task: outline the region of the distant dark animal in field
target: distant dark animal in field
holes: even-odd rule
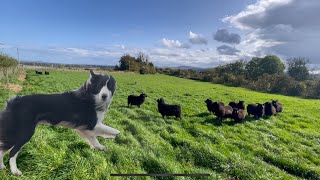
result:
[[[232,116],[233,108],[230,106],[229,105],[227,106],[222,105],[217,102],[214,102],[212,105],[214,109],[214,113],[221,122],[223,119],[224,118],[232,118]]]
[[[276,109],[272,104],[271,102],[265,102],[264,107],[265,105],[265,115],[270,116],[271,116],[276,114]]]
[[[277,113],[282,112],[283,108],[281,103],[280,103],[276,100],[272,100],[272,104],[276,109],[276,111]]]
[[[263,104],[258,103],[256,104],[248,104],[247,109],[248,116],[249,115],[254,115],[254,118],[257,119],[263,116],[264,112],[264,108]]]
[[[214,103],[211,99],[207,99],[205,102],[207,106],[207,108],[210,113],[214,113],[214,109],[212,104]],[[224,103],[222,102],[216,102],[219,104],[224,106]]]
[[[233,102],[229,102],[229,106],[231,106],[233,108],[237,108],[238,104],[236,102],[232,101]]]
[[[35,73],[38,74],[42,75],[43,73],[40,71],[35,70]]]
[[[237,108],[240,109],[241,109],[245,110],[245,106],[244,101],[239,101],[238,105],[237,103]]]
[[[232,113],[233,119],[237,122],[243,122],[246,116],[246,113],[244,109],[240,109],[234,108]]]
[[[157,100],[158,104],[158,110],[161,114],[163,118],[166,116],[175,116],[176,118],[180,118],[181,120],[181,107],[178,105],[170,105],[165,103],[163,98],[161,98]]]
[[[47,71],[45,71],[45,75],[49,75],[49,72]]]
[[[128,97],[128,107],[131,105],[135,105],[139,107],[140,109],[140,106],[144,103],[145,99],[147,96],[148,95],[141,93],[143,94],[138,95],[140,96],[130,95]]]

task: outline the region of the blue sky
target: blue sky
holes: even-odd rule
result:
[[[136,54],[140,51],[146,52],[157,66],[169,66],[188,65],[202,67],[213,66],[241,58],[248,58],[273,53],[277,54],[282,57],[288,57],[289,49],[281,45],[289,43],[272,36],[292,30],[294,23],[285,18],[282,22],[277,22],[270,27],[264,27],[264,23],[252,24],[261,21],[270,22],[264,19],[252,19],[251,15],[255,13],[260,14],[268,13],[268,5],[275,10],[295,5],[295,0],[238,0],[234,1],[216,0],[186,0],[182,1],[174,0],[140,0],[132,1],[126,0],[109,1],[103,0],[95,1],[79,0],[57,1],[49,0],[45,1],[37,0],[20,1],[14,0],[2,0],[1,4],[0,19],[1,24],[0,33],[0,51],[15,57],[16,53],[15,47],[19,47],[21,60],[28,60],[63,63],[70,63],[115,65],[124,53]],[[240,37],[240,41],[231,41],[236,36]],[[271,38],[264,37],[271,34]],[[265,7],[264,11],[258,10]],[[317,4],[315,0],[309,0]],[[252,5],[254,10],[250,9]]]

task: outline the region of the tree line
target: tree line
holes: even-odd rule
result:
[[[320,98],[320,79],[312,76],[308,67],[309,61],[307,58],[301,57],[292,58],[287,60],[285,65],[278,56],[271,55],[263,57],[254,57],[249,61],[240,60],[203,71],[173,69],[167,68],[158,68],[157,72],[174,76],[215,83],[248,88],[253,90],[267,92],[282,94],[284,95],[297,96],[308,98]]]
[[[136,72],[142,74],[152,74],[156,73],[156,69],[154,65],[150,60],[149,56],[142,52],[139,52],[137,56],[136,57],[129,55],[131,54],[126,54],[121,57],[119,61],[119,65],[117,65],[115,66],[115,70],[127,71]]]

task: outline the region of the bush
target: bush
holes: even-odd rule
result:
[[[16,66],[18,65],[18,61],[11,57],[3,54],[0,54],[0,67],[9,67]]]

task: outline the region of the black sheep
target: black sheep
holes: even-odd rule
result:
[[[276,109],[277,114],[278,112],[282,112],[283,108],[282,109],[282,104],[280,103],[276,100],[277,101],[273,100],[272,99],[272,104]]]
[[[35,70],[35,73],[38,74],[42,75],[42,72],[40,71]]]
[[[222,121],[223,118],[232,118],[232,116],[233,108],[230,106],[226,106],[222,105],[217,102],[215,102],[211,105],[213,105],[215,115],[218,116],[216,117]]]
[[[264,108],[263,104],[258,103],[256,104],[248,104],[247,109],[248,116],[249,115],[254,115],[255,120],[256,119],[262,117],[264,113]]]
[[[208,99],[205,101],[208,111],[211,113],[215,112],[212,110],[212,105],[213,101],[210,99]]]
[[[129,95],[128,98],[128,108],[129,106],[130,105],[137,105],[140,109],[141,104],[143,104],[145,100],[145,99],[147,96],[147,95],[143,93],[141,94],[139,95],[141,96]]]
[[[166,116],[175,116],[176,118],[180,118],[181,120],[181,107],[178,105],[173,105],[165,104],[164,100],[165,99],[161,98],[157,100],[158,104],[158,110],[161,114],[163,118]]]
[[[236,102],[232,101],[233,102],[229,102],[229,106],[231,106],[233,108],[237,108],[238,104]]]
[[[244,109],[240,109],[234,108],[232,113],[233,119],[237,122],[243,122],[246,116],[246,113]]]
[[[239,101],[238,105],[237,103],[237,108],[240,109],[241,109],[245,110],[245,106],[244,101]]]
[[[277,114],[276,113],[276,108],[271,104],[273,103],[267,102],[264,104],[265,108],[265,115],[270,116]]]
[[[47,71],[45,71],[45,75],[49,75],[49,72]]]
[[[214,103],[211,99],[207,99],[205,102],[207,106],[207,108],[210,113],[214,113],[214,109],[212,104]],[[224,106],[224,103],[222,102],[216,102],[219,104]]]

